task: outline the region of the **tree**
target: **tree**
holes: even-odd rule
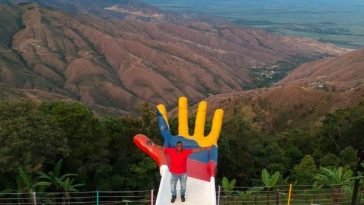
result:
[[[69,151],[64,134],[56,121],[50,116],[43,113],[38,110],[38,104],[27,102],[13,102],[7,101],[0,103],[0,171],[3,173],[17,173],[19,167],[23,166],[26,170],[30,170],[34,167],[43,167],[46,163],[55,159],[60,156],[67,156]]]
[[[108,148],[109,152],[108,155],[109,163],[99,167],[96,171],[95,178],[97,185],[99,189],[115,190],[126,189],[155,188],[158,184],[160,176],[158,168],[153,161],[143,153],[138,150],[133,143],[132,136],[138,133],[148,133],[154,141],[160,141],[158,134],[153,133],[158,131],[158,127],[155,118],[155,113],[150,110],[148,104],[143,104],[139,109],[139,116],[137,117],[126,116],[122,117],[104,117],[100,118],[101,136],[109,138]]]
[[[357,151],[353,148],[350,146],[348,147],[347,147],[341,151],[340,151],[339,155],[341,160],[341,166],[348,166],[352,168],[355,168],[357,159]]]
[[[98,167],[108,163],[107,157],[108,153],[107,147],[109,139],[105,137],[100,137],[101,135],[100,127],[98,118],[94,115],[90,109],[78,103],[54,102],[45,102],[40,105],[40,110],[44,113],[50,115],[54,121],[56,121],[63,132],[67,140],[66,144],[70,150],[70,155],[63,157],[64,161],[64,166],[65,172],[77,173],[82,181],[89,186],[86,188],[94,189],[95,185],[94,175]]]
[[[309,185],[314,183],[314,177],[317,171],[316,165],[314,160],[312,156],[310,155],[305,155],[300,164],[294,166],[292,174],[293,175],[293,179],[296,180],[297,184],[305,185]]]
[[[280,148],[284,147],[284,150],[285,156],[288,160],[288,168],[290,169],[294,167],[294,165],[299,164],[304,156],[307,155],[312,155],[312,154],[317,146],[318,142],[318,140],[316,136],[310,132],[305,130],[295,129],[291,131],[287,131],[278,135],[277,137],[278,143]]]
[[[321,166],[328,167],[336,167],[338,166],[340,162],[340,158],[336,155],[331,153],[328,153],[322,157],[319,161]]]
[[[140,131],[142,130],[145,135],[148,136],[152,136],[154,137],[151,139],[155,140],[155,142],[159,143],[161,139],[153,136],[160,136],[159,135],[159,133],[156,114],[156,110],[155,108],[151,109],[150,104],[146,103],[139,105],[137,109],[139,115]]]
[[[256,133],[252,127],[251,123],[242,116],[241,115],[237,115],[229,119],[226,119],[222,128],[221,136],[219,140],[219,154],[218,158],[219,162],[218,176],[225,176],[228,178],[235,178],[238,182],[242,184],[246,184],[251,183],[251,179],[256,177],[254,166],[254,161],[252,152],[254,140]]]
[[[361,150],[364,146],[364,138],[362,137],[364,134],[364,130],[362,129],[364,126],[364,102],[362,102],[358,105],[353,107],[338,110],[332,113],[327,114],[323,122],[322,132],[320,138],[320,149],[334,154],[339,154],[339,152],[345,148],[350,146],[357,150]]]
[[[282,147],[277,143],[277,138],[276,140],[275,136],[264,134],[262,134],[257,136],[256,141],[253,146],[252,151],[254,158],[255,167],[258,172],[259,169],[259,172],[265,168],[272,171],[277,171],[282,173],[285,172],[288,167],[288,160]]]
[[[64,183],[55,183],[48,189],[55,190],[69,189],[71,190],[80,188],[71,176],[65,177],[56,170],[58,159],[62,158],[62,172],[67,173],[74,173],[78,175],[81,182],[85,183],[84,190],[91,189],[91,190],[100,189],[110,190],[152,188],[156,186],[159,176],[156,165],[145,155],[137,150],[132,141],[132,136],[137,133],[143,132],[153,137],[154,140],[158,141],[157,133],[158,129],[155,118],[155,112],[150,111],[147,105],[143,106],[138,117],[129,116],[121,117],[96,117],[90,109],[78,103],[52,102],[35,103],[13,101],[0,102],[0,189],[16,189],[18,169],[21,165],[28,172],[37,166],[37,171],[41,171],[55,182],[61,178]],[[145,161],[145,165],[135,169],[137,164]],[[136,172],[130,172],[131,168]],[[36,171],[32,171],[33,176]]]

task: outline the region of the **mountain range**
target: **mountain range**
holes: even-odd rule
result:
[[[213,102],[219,99],[218,104],[225,106],[227,111],[231,108],[241,104],[257,105],[263,98],[271,104],[271,113],[276,112],[275,103],[290,112],[290,106],[306,107],[310,103],[322,112],[328,111],[332,108],[321,109],[319,103],[323,99],[329,99],[333,109],[341,100],[335,100],[338,92],[356,92],[361,90],[361,79],[360,74],[362,50],[352,51],[308,39],[289,36],[278,36],[255,29],[238,27],[227,22],[217,20],[201,21],[188,16],[165,12],[137,1],[119,1],[115,0],[101,1],[54,1],[37,0],[38,3],[27,3],[23,1],[1,1],[0,16],[0,99],[56,100],[79,101],[92,107],[96,112],[105,114],[126,114],[134,111],[141,102],[164,103],[170,106],[175,105],[178,96],[187,96],[192,103],[207,98]],[[320,60],[303,65],[292,72],[274,87],[244,91],[244,87],[255,79],[248,73],[260,67],[271,66],[282,61],[288,62],[294,56],[331,56]],[[265,111],[263,116],[267,122],[263,127],[269,129],[280,117]],[[283,125],[295,124],[295,120],[287,118]],[[284,102],[291,98],[297,102],[284,106]],[[359,90],[351,90],[354,84]],[[302,108],[302,115],[306,115],[306,110]],[[312,95],[306,103],[306,97]],[[232,99],[240,99],[238,103]]]
[[[280,132],[286,129],[301,128],[308,130],[315,130],[314,128],[320,125],[320,121],[326,113],[356,105],[364,100],[364,49],[359,49],[337,57],[331,57],[304,64],[293,71],[273,87],[223,94],[209,97],[208,100],[212,110],[217,107],[223,107],[228,116],[232,116],[243,113],[244,117],[252,122],[258,129],[262,129],[271,132]]]

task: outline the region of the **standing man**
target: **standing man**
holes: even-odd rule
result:
[[[174,203],[176,199],[177,194],[176,191],[176,186],[179,179],[180,183],[180,187],[181,186],[180,190],[181,200],[183,202],[185,202],[185,196],[187,177],[186,170],[187,172],[187,159],[189,155],[196,152],[200,152],[206,150],[210,150],[212,146],[208,147],[203,147],[192,149],[183,149],[183,145],[181,141],[177,141],[175,148],[163,148],[165,153],[166,153],[169,159],[169,167],[171,174],[171,195],[172,193],[171,203]],[[153,143],[153,145],[162,148],[162,147],[159,146]]]
[[[187,177],[186,170],[187,172],[187,165],[186,167],[188,157],[191,153],[200,152],[207,149],[211,149],[211,147],[205,147],[207,148],[202,147],[193,149],[183,149],[183,145],[181,141],[177,141],[175,148],[165,148],[164,150],[167,155],[169,158],[169,166],[171,174],[171,195],[172,193],[171,203],[174,203],[176,199],[176,188],[177,182],[179,179],[181,188],[180,189],[181,201],[184,202],[185,200],[185,196]]]

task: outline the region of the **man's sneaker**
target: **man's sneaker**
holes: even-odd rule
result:
[[[174,203],[176,199],[176,196],[172,196],[171,201],[171,203]]]
[[[181,195],[181,201],[184,202],[185,202],[185,195]]]

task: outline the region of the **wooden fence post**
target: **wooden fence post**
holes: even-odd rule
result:
[[[291,200],[292,188],[292,184],[290,184],[289,187],[288,198],[287,205],[290,205]]]

